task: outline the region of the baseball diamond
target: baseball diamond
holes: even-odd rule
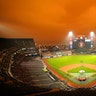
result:
[[[85,88],[89,87],[88,88],[96,85],[95,83],[96,75],[96,55],[73,55],[69,56],[66,56],[54,58],[43,59],[44,63],[47,65],[48,69],[52,71],[54,75],[55,74],[60,80],[64,81],[65,80],[67,81],[67,85],[68,84],[72,87],[78,88],[85,87],[83,88],[87,87]],[[83,76],[80,72],[81,71],[83,70],[84,72]]]

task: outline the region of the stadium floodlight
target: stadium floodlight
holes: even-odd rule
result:
[[[68,35],[69,37],[73,37],[73,32],[71,30]]]
[[[95,33],[94,35],[94,32],[90,32],[90,37],[94,37]]]
[[[81,39],[83,39],[82,35],[80,38]]]

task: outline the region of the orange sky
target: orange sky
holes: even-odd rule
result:
[[[67,35],[69,31],[73,31],[75,36],[80,35],[84,35],[88,36],[90,32],[90,31],[94,31],[96,34],[96,0],[0,0],[0,36],[3,37],[11,37],[15,38],[24,37],[30,37],[34,38],[37,43],[46,44],[55,43],[64,42],[64,40],[67,40]]]

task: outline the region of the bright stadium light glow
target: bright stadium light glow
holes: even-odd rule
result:
[[[70,31],[68,36],[71,37],[73,36],[73,33],[74,32]]]
[[[93,37],[94,37],[94,32],[90,32],[90,36]]]
[[[81,39],[83,39],[82,35],[80,38]]]

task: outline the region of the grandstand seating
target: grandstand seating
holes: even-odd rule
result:
[[[44,68],[44,64],[41,59],[37,56],[36,57],[30,56],[25,57],[25,51],[29,51],[29,48],[33,48],[30,50],[35,50],[33,51],[37,52],[34,42],[34,40],[28,39],[26,42],[26,39],[21,40],[17,39],[10,39],[9,41],[1,39],[1,42],[2,40],[3,44],[0,44],[4,47],[1,47],[0,52],[0,96],[10,96],[8,95],[17,96],[22,96],[24,95],[29,96],[33,95],[38,96],[42,95],[43,96],[47,95],[48,96],[60,95],[60,96],[65,94],[66,96],[70,96],[74,94],[75,94],[75,90],[77,93],[77,94],[83,90],[83,89],[78,92],[78,90],[76,91],[76,89],[69,86],[68,86],[66,82],[63,82],[58,79],[55,75],[51,73],[51,71],[47,69],[48,71],[46,72],[41,69]],[[22,48],[24,48],[27,50],[22,50]],[[94,88],[90,89],[93,90],[93,89]],[[96,87],[94,87],[95,88],[96,90]],[[71,95],[69,95],[70,93]]]

